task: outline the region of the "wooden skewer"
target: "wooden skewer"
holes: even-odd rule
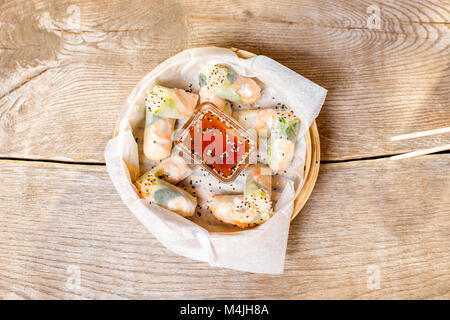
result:
[[[413,157],[421,155],[424,155],[438,152],[443,151],[450,150],[450,144],[447,144],[447,145],[431,148],[419,150],[417,151],[405,153],[400,155],[392,156],[391,158],[392,160],[396,160]]]
[[[447,133],[450,132],[450,127],[445,127],[443,128],[442,128],[430,130],[418,132],[407,134],[400,135],[391,137],[391,141],[394,141],[408,139],[426,136],[437,134]]]

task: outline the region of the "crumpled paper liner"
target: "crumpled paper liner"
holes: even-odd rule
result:
[[[144,226],[166,247],[177,254],[201,261],[207,262],[211,265],[258,273],[279,274],[283,272],[288,233],[295,195],[302,185],[306,146],[303,136],[320,111],[326,95],[326,90],[264,55],[244,60],[239,59],[233,51],[224,48],[208,47],[186,50],[164,61],[141,80],[127,99],[120,116],[116,136],[108,142],[105,151],[105,157],[107,168],[114,185],[123,201]],[[139,198],[132,181],[156,164],[145,159],[142,150],[143,123],[145,118],[145,109],[144,100],[147,90],[155,84],[188,89],[198,92],[198,74],[203,66],[218,63],[229,65],[240,74],[255,77],[263,89],[262,98],[252,106],[244,105],[232,106],[237,110],[253,107],[273,107],[278,104],[284,104],[292,108],[301,121],[300,133],[293,162],[286,174],[282,176],[274,176],[274,216],[265,223],[255,228],[243,230],[221,223],[206,211],[208,197],[218,193],[242,193],[245,179],[240,177],[232,184],[223,184],[201,170],[199,166],[192,164],[193,174],[178,185],[189,186],[188,181],[198,183],[198,187],[195,191],[203,211],[189,219]]]

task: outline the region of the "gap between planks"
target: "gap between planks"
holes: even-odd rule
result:
[[[47,159],[31,158],[9,157],[0,157],[0,161],[38,162],[51,163],[59,164],[76,165],[106,166],[106,162],[90,162],[88,161],[84,162],[80,161],[60,160]],[[320,162],[321,164],[342,163],[364,161],[385,160],[389,160],[393,156],[404,154],[402,153],[395,153],[391,154],[380,155],[371,157],[365,157],[348,159],[338,160],[321,160]],[[427,154],[427,156],[437,155],[444,154],[450,154],[450,151],[442,151],[434,153],[430,154]]]

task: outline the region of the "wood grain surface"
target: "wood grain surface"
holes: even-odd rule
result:
[[[2,1],[0,12],[0,115],[0,156],[92,162],[103,162],[103,147],[110,136],[123,102],[137,82],[163,60],[186,48],[211,45],[240,48],[270,56],[328,89],[328,98],[317,121],[322,140],[322,160],[333,160],[369,157],[406,152],[410,149],[449,143],[446,136],[391,143],[390,136],[447,126],[449,122],[449,94],[448,23],[450,12],[444,1],[391,1],[380,6],[381,30],[370,30],[367,26],[367,9],[374,1],[227,1],[223,2],[187,1],[135,1],[131,2],[115,1],[44,2],[24,1]]]
[[[450,126],[449,5],[445,0],[343,1],[324,0],[276,1],[133,1],[111,0],[83,1],[0,0],[0,299],[61,298],[232,298],[306,299],[310,298],[395,299],[450,299],[450,154],[444,153],[391,162],[386,156],[450,143],[450,134],[391,142],[390,136]],[[210,45],[239,48],[271,57],[328,89],[328,96],[317,121],[321,139],[321,172],[311,198],[291,225],[285,271],[281,276],[258,275],[216,268],[175,255],[163,247],[134,217],[121,201],[106,172],[103,153],[106,142],[111,138],[123,102],[140,79],[162,61],[184,49]],[[373,4],[380,7],[380,29],[371,29],[368,24]],[[71,282],[79,271],[81,288],[75,288]],[[370,281],[378,272],[380,276],[379,288]]]
[[[295,299],[306,298],[449,298],[450,262],[448,251],[450,223],[448,217],[450,202],[450,154],[399,161],[375,160],[358,161],[323,165],[317,186],[306,206],[292,224],[289,237],[285,271],[281,276],[256,275],[213,267],[175,255],[166,249],[138,222],[121,201],[110,181],[104,166],[76,165],[39,162],[1,161],[0,171],[3,181],[0,192],[3,213],[0,217],[0,297],[47,298],[273,298]],[[374,265],[380,272],[380,289],[369,290],[367,283]],[[73,267],[80,270],[80,290],[71,290],[67,283]],[[17,194],[23,195],[23,201],[18,201]]]

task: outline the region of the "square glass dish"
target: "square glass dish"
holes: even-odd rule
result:
[[[256,147],[256,138],[244,128],[234,119],[223,112],[210,103],[207,102],[200,105],[196,112],[184,125],[180,134],[176,139],[175,143],[197,163],[201,165],[222,182],[232,182],[239,174],[249,163],[250,156]]]

